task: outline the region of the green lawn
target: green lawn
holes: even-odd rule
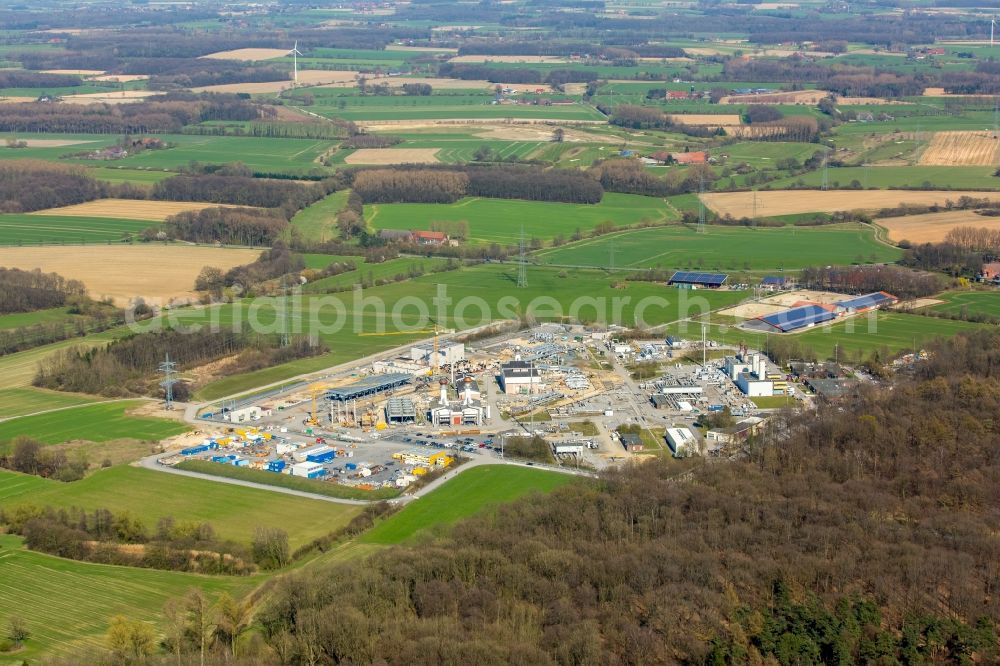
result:
[[[411,502],[402,510],[376,526],[360,538],[362,542],[388,545],[401,543],[411,539],[420,531],[444,525],[450,525],[461,519],[477,513],[490,506],[512,501],[533,492],[547,492],[573,481],[574,477],[556,472],[501,465],[476,466],[460,473],[455,478],[429,494]]]
[[[129,466],[116,466],[97,471],[79,481],[64,483],[0,470],[0,505],[9,506],[24,504],[59,507],[104,508],[121,511],[126,509],[141,520],[147,529],[152,530],[160,518],[171,515],[178,521],[210,522],[220,537],[249,543],[256,526],[279,527],[287,532],[292,549],[344,525],[360,510],[356,506],[303,498],[262,489],[250,488]]]
[[[92,396],[72,393],[65,393],[34,388],[14,388],[0,389],[0,418],[9,418],[46,410],[63,408],[86,404],[98,400]]]
[[[80,657],[80,650],[89,647],[105,647],[104,638],[111,616],[122,614],[132,619],[153,622],[160,631],[161,609],[167,599],[182,596],[191,588],[201,588],[214,600],[224,590],[238,598],[261,582],[261,577],[217,577],[77,562],[22,549],[20,537],[0,534],[0,618],[18,616],[24,619],[31,633],[25,650],[8,656],[0,654],[0,663],[34,663],[43,656],[59,656],[70,660]]]
[[[125,411],[141,406],[143,400],[109,402],[82,406],[51,413],[13,419],[0,423],[0,448],[19,435],[29,436],[46,444],[56,444],[72,440],[84,440],[98,442],[127,438],[142,440],[158,440],[184,432],[189,428],[178,421],[156,418],[127,416]]]
[[[616,225],[632,225],[642,221],[661,222],[677,219],[677,213],[658,198],[624,194],[606,193],[600,203],[591,205],[497,199],[465,198],[453,204],[373,204],[365,207],[366,222],[374,229],[428,229],[433,221],[468,221],[470,230],[469,242],[515,244],[519,241],[522,224],[526,237],[547,240],[559,235],[567,238],[579,229],[584,234],[602,222],[609,221]]]
[[[106,218],[45,216],[22,214],[0,214],[0,245],[43,244],[115,243],[121,240],[125,235],[138,233],[158,223],[148,221]]]
[[[780,395],[778,396],[765,396],[751,397],[750,399],[758,408],[765,409],[773,409],[795,405],[795,400],[789,396]]]
[[[984,315],[992,317],[1000,317],[1000,290],[995,289],[990,291],[958,292],[948,292],[935,297],[946,302],[930,306],[931,310],[955,314],[965,313],[969,315]]]
[[[607,267],[613,262],[616,268],[646,268],[653,267],[716,270],[722,271],[796,269],[812,265],[845,264],[874,261],[883,262],[898,260],[901,252],[876,241],[871,227],[832,225],[817,227],[750,228],[707,225],[705,233],[700,234],[693,228],[682,226],[648,228],[609,235],[535,253],[542,263]]]

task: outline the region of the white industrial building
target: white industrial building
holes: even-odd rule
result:
[[[258,420],[263,416],[271,416],[271,410],[263,410],[260,406],[252,405],[228,411],[225,415],[225,420],[235,423],[242,423],[248,421]]]
[[[766,360],[759,354],[744,354],[733,357],[726,357],[724,366],[724,370],[728,377],[733,380],[742,392],[749,397],[761,397],[774,395],[774,381],[767,379]]]
[[[416,345],[410,349],[410,360],[421,364],[425,367],[439,367],[443,365],[456,363],[465,359],[465,348],[464,343],[458,342],[445,341],[437,344],[429,342]],[[437,354],[435,359],[435,346]]]
[[[314,478],[323,475],[323,465],[315,462],[303,462],[292,465],[291,470],[291,475],[299,477]]]
[[[665,435],[669,446],[674,457],[685,457],[698,454],[698,440],[690,429],[686,427],[673,427],[666,429]]]
[[[519,359],[501,364],[499,378],[501,387],[505,394],[513,394],[536,393],[543,387],[540,370],[531,363]]]
[[[484,424],[489,416],[489,408],[473,397],[473,381],[467,377],[464,381],[464,390],[459,393],[460,400],[449,400],[446,380],[440,381],[440,394],[437,399],[431,402],[428,411],[428,419],[435,426],[456,426],[473,425],[480,426]]]

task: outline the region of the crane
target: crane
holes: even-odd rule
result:
[[[319,394],[329,388],[329,384],[320,383],[316,383],[309,386],[309,390],[311,395],[312,409],[310,416],[306,421],[306,425],[314,426],[319,426],[317,398],[318,398]]]

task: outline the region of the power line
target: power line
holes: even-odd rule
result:
[[[704,173],[700,171],[699,174],[699,195],[698,199],[699,203],[699,216],[697,229],[697,233],[705,233],[706,231],[705,224],[706,226],[706,214],[705,205],[702,196],[704,193]]]
[[[179,380],[175,377],[176,369],[176,363],[172,362],[169,357],[169,352],[165,356],[165,361],[159,364],[158,368],[160,372],[164,374],[164,380],[159,384],[164,387],[165,395],[165,409],[169,410],[173,410],[173,387]]]
[[[527,258],[525,238],[523,225],[522,224],[519,248],[519,262],[517,282],[517,288],[527,288]]]

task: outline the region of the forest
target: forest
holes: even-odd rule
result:
[[[920,271],[893,265],[858,265],[841,267],[808,267],[802,270],[800,282],[806,288],[856,294],[884,291],[892,294],[901,299],[918,298],[939,293],[945,286],[945,280],[940,274]]]
[[[108,192],[107,186],[90,177],[82,168],[51,163],[38,160],[13,160],[0,163],[0,213],[20,213],[81,203],[106,196]]]
[[[179,239],[199,243],[218,243],[254,246],[270,246],[289,226],[287,218],[279,212],[250,208],[207,208],[199,211],[183,212],[169,217],[164,221],[163,229],[155,227],[150,230],[154,236],[162,230],[172,239]]]
[[[1000,525],[1000,431],[981,414],[1000,412],[1000,332],[988,331],[935,344],[928,361],[897,377],[891,386],[862,388],[843,405],[822,406],[817,413],[784,415],[782,424],[748,444],[743,460],[700,465],[689,482],[677,481],[678,469],[657,460],[497,509],[416,544],[379,553],[364,562],[282,578],[258,618],[265,640],[279,663],[498,664],[620,664],[991,663],[998,657],[997,620],[1000,615],[1000,545],[994,536]]]
[[[27,312],[63,306],[73,297],[85,296],[86,289],[82,282],[75,280],[69,280],[55,273],[44,273],[39,270],[27,271],[16,268],[0,267],[0,314],[19,312]]]
[[[296,211],[309,205],[333,191],[332,184],[324,183],[307,185],[295,182],[254,178],[249,170],[237,164],[230,164],[218,172],[195,175],[177,175],[156,183],[149,198],[172,201],[195,201],[253,207],[281,209],[289,217]]]

